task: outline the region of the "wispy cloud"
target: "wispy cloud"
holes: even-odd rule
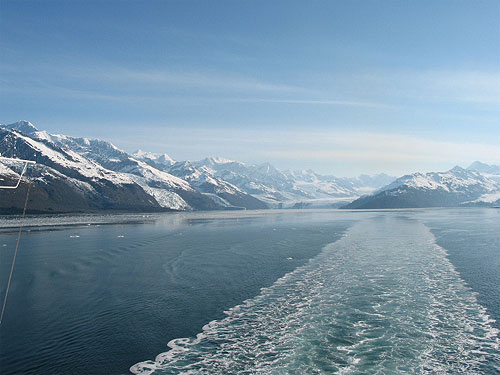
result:
[[[377,94],[391,97],[407,98],[430,102],[458,102],[490,105],[491,104],[500,104],[500,72],[487,70],[482,71],[476,70],[444,69],[440,70],[396,71],[363,74],[356,78],[358,84],[364,82],[365,88],[371,90]]]
[[[165,68],[160,70],[148,69],[132,69],[127,67],[107,64],[90,63],[85,65],[65,64],[31,64],[28,77],[43,77],[51,83],[63,81],[74,86],[79,86],[83,84],[87,86],[95,84],[100,88],[104,85],[110,89],[120,90],[129,87],[134,87],[141,90],[163,88],[164,90],[193,89],[199,88],[217,91],[287,93],[312,93],[313,90],[295,85],[268,80],[264,80],[246,76],[240,73],[205,71],[201,70]],[[6,75],[18,74],[26,76],[25,68],[20,65],[0,65],[0,71]]]
[[[413,70],[388,71],[327,75],[312,75],[308,78],[303,77],[297,82],[257,78],[236,72],[226,72],[187,68],[140,69],[94,61],[85,63],[71,63],[57,64],[31,63],[29,70],[19,65],[0,65],[3,92],[24,92],[29,95],[62,96],[91,100],[123,102],[136,106],[146,103],[160,107],[171,104],[182,105],[201,105],[213,103],[292,104],[307,106],[337,106],[379,109],[415,108],[425,111],[443,112],[448,105],[462,105],[456,109],[463,110],[466,106],[472,110],[483,109],[500,109],[500,72],[472,70]]]
[[[182,88],[183,87],[193,88],[194,87],[201,87],[221,90],[244,91],[285,92],[302,92],[311,90],[292,85],[244,77],[240,75],[228,73],[224,75],[219,73],[209,72],[182,70],[133,70],[122,68],[114,68],[108,70],[96,69],[80,71],[80,74],[84,74],[89,78],[97,79],[117,83],[130,83],[154,85],[170,85]]]
[[[138,102],[148,101],[149,103],[195,105],[210,103],[254,103],[316,105],[376,108],[392,108],[389,104],[361,100],[343,99],[325,99],[326,94],[317,90],[291,84],[259,80],[234,74],[221,75],[221,73],[194,71],[156,70],[134,70],[117,66],[109,67],[90,67],[86,66],[56,67],[41,65],[36,68],[44,74],[38,74],[23,86],[16,84],[13,79],[4,79],[3,91],[14,92],[28,92],[32,94],[59,96],[76,98],[113,101]],[[3,71],[19,71],[19,67],[4,67]],[[47,81],[47,72],[49,77],[60,77]]]
[[[315,99],[284,99],[262,98],[234,98],[229,100],[236,102],[261,103],[291,104],[319,105],[349,106],[360,107],[383,108],[393,108],[394,106],[382,103],[371,102],[361,101],[341,100]]]

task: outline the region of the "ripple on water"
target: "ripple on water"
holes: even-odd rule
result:
[[[209,322],[195,338],[178,338],[167,343],[170,350],[157,356],[155,360],[138,363],[129,369],[135,374],[302,374],[306,373],[371,374],[468,374],[472,373],[499,374],[500,366],[498,331],[491,326],[491,320],[447,258],[445,250],[435,244],[434,238],[427,228],[419,222],[403,218],[388,218],[384,220],[367,219],[352,227],[346,236],[337,242],[327,246],[322,253],[307,264],[284,276],[270,287],[262,289],[260,295],[226,311],[226,319]]]

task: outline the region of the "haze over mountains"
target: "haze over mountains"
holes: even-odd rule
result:
[[[107,141],[50,134],[39,130],[30,122],[21,121],[7,125],[0,125],[0,154],[6,157],[34,160],[38,163],[28,172],[33,182],[29,203],[30,212],[52,213],[64,212],[137,211],[200,210],[333,207],[358,208],[385,208],[494,205],[500,204],[500,167],[475,161],[468,169],[457,167],[445,172],[416,173],[398,178],[382,174],[372,176],[362,175],[356,178],[341,178],[331,175],[320,175],[311,170],[293,171],[282,171],[269,164],[249,165],[237,161],[211,157],[198,161],[175,161],[167,154],[157,154],[141,151],[131,154],[124,152]],[[2,190],[0,197],[0,213],[18,213],[24,204],[26,182],[24,178],[18,190]],[[0,185],[13,185],[19,177],[19,165],[0,163]]]

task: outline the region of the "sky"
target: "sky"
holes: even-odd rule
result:
[[[143,150],[168,154],[177,160],[195,160],[213,155],[252,163],[269,162],[281,169],[312,169],[321,173],[343,176],[383,172],[396,175],[418,171],[444,171],[458,164],[465,166],[476,160],[500,165],[500,1],[425,0],[413,1],[370,0],[328,1],[188,1],[74,1],[18,1],[0,0],[0,123],[28,120],[44,131],[105,139],[127,151]]]

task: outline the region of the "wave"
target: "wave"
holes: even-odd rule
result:
[[[342,239],[325,247],[321,254],[277,281],[270,287],[262,289],[259,295],[225,312],[226,318],[208,323],[196,337],[174,339],[168,343],[169,351],[159,354],[154,361],[139,362],[129,369],[134,374],[228,374],[404,374],[495,374],[500,372],[499,337],[485,309],[477,301],[475,293],[467,286],[448,259],[446,251],[437,245],[431,231],[420,222],[403,217],[384,217],[367,218],[352,227]]]

